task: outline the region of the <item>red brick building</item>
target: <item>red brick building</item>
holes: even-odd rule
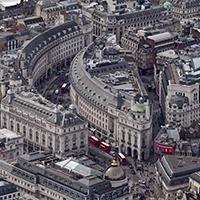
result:
[[[133,58],[138,67],[142,72],[149,71],[149,70],[153,72],[153,68],[155,63],[156,63],[156,54],[162,51],[169,50],[167,49],[175,48],[176,44],[177,35],[173,34],[174,33],[166,32],[160,33],[153,31],[155,32],[140,31],[136,32],[130,31],[123,35],[121,42],[123,47],[128,49],[132,51],[133,55]]]

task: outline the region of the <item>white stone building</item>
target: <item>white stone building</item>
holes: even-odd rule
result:
[[[41,85],[41,83],[50,78],[52,74],[54,74],[63,69],[68,67],[66,66],[72,58],[83,48],[88,45],[92,42],[92,28],[91,22],[83,17],[82,20],[84,20],[84,24],[80,25],[74,21],[68,22],[50,29],[38,35],[31,40],[22,50],[20,54],[18,63],[20,68],[21,68],[23,77],[27,80],[30,86],[34,86],[38,89]],[[89,23],[91,26],[88,26]]]
[[[5,160],[13,160],[17,158],[15,157],[19,157],[18,156],[23,154],[23,148],[24,140],[22,135],[18,133],[16,133],[7,129],[3,128],[4,129],[0,129],[0,159]]]
[[[195,84],[190,85],[174,84],[170,84],[168,87],[168,92],[166,100],[166,118],[168,123],[173,122],[180,124],[185,127],[189,127],[192,123],[194,121],[198,120],[200,116],[200,108],[199,97],[200,93],[199,88],[199,84],[197,83]]]
[[[10,90],[8,90],[6,97],[2,100],[1,105],[1,128],[6,128],[17,133],[24,137],[26,143],[29,148],[41,150],[49,150],[53,152],[60,153],[65,155],[72,154],[82,154],[87,153],[88,139],[88,133],[87,122],[75,113],[75,110],[72,108],[71,110],[65,111],[46,100],[42,97],[33,93],[27,92],[22,92],[18,94],[14,93]]]
[[[184,127],[189,127],[193,121],[198,121],[200,118],[200,87],[199,83],[200,70],[199,66],[200,60],[199,54],[200,50],[200,45],[192,45],[187,47],[187,49],[176,52],[174,51],[168,51],[158,54],[159,58],[157,64],[160,69],[159,84],[159,97],[162,108],[163,108],[165,102],[165,108],[162,110],[165,112],[166,124],[171,122],[182,125]]]
[[[145,91],[143,91],[141,83],[135,73],[135,76],[131,73],[127,76],[131,80],[127,80],[127,84],[115,86],[116,85],[106,84],[100,76],[107,73],[107,78],[111,72],[118,70],[116,73],[116,77],[120,77],[127,78],[119,71],[122,70],[123,72],[133,70],[124,62],[114,59],[106,63],[101,56],[97,53],[97,60],[95,60],[96,66],[91,64],[90,57],[95,58],[95,52],[98,52],[98,48],[93,44],[79,53],[74,59],[71,64],[70,75],[71,86],[70,91],[71,98],[73,102],[77,107],[78,112],[90,122],[90,125],[98,129],[101,133],[100,137],[111,140],[115,146],[119,147],[119,150],[137,159],[142,160],[148,159],[152,138],[152,115],[151,104],[145,96]],[[131,89],[132,93],[127,90]],[[130,82],[133,84],[128,85]]]

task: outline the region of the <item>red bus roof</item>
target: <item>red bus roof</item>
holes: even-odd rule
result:
[[[100,143],[106,146],[110,146],[110,145],[104,142],[102,142]]]
[[[99,141],[99,139],[94,136],[90,136],[90,138],[92,138],[94,140]]]
[[[118,156],[122,157],[120,158],[125,158],[125,157],[122,153],[118,153]]]

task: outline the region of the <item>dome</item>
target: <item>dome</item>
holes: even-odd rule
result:
[[[163,7],[166,9],[171,9],[173,7],[172,3],[171,3],[167,1],[163,4]]]
[[[142,103],[138,103],[138,102],[132,106],[131,110],[134,112],[141,113],[145,113],[146,109],[144,104]]]
[[[124,180],[126,178],[124,170],[119,166],[118,165],[117,161],[115,160],[113,160],[111,165],[112,166],[108,168],[105,173],[105,176],[104,176],[106,180],[115,181]]]

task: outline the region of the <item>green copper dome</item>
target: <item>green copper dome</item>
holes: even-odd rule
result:
[[[145,105],[142,103],[138,103],[138,102],[132,106],[131,110],[134,112],[141,113],[145,113],[146,109]]]
[[[163,4],[163,7],[166,9],[171,9],[173,6],[173,4],[167,1]]]

